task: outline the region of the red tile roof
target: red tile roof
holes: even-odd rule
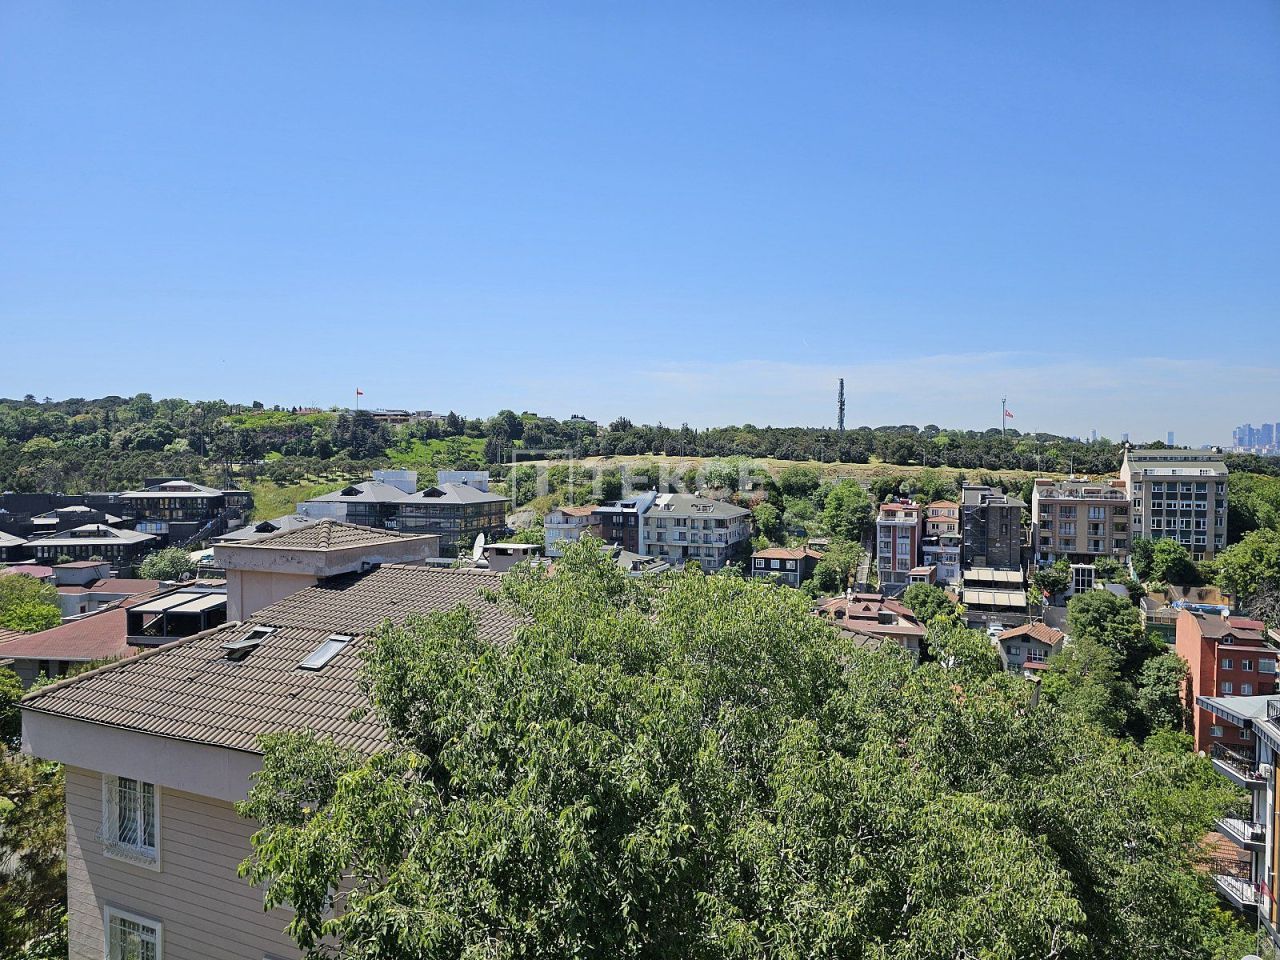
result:
[[[772,547],[754,552],[753,558],[772,559],[789,559],[798,560],[808,556],[816,559],[821,558],[822,554],[807,547],[794,548],[776,547]]]
[[[131,655],[134,651],[127,643],[127,621],[125,608],[121,606],[108,610],[37,633],[21,635],[18,639],[0,640],[0,658],[81,661],[113,659]]]
[[[107,578],[95,581],[87,585],[64,585],[58,587],[59,593],[71,595],[86,593],[102,593],[129,594],[133,595],[152,592],[160,588],[160,581],[145,579],[115,578]]]
[[[25,574],[37,579],[46,579],[54,576],[54,569],[48,566],[31,564],[21,564],[0,568],[0,575],[19,574]]]
[[[1060,631],[1041,622],[1036,622],[1017,627],[1003,632],[999,636],[999,641],[1024,637],[1050,645],[1055,645],[1064,639],[1064,634]]]

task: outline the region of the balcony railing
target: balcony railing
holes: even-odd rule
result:
[[[1231,749],[1217,742],[1211,746],[1211,757],[1213,766],[1238,785],[1255,789],[1265,785],[1266,780],[1258,770],[1254,759]]]
[[[1228,815],[1217,820],[1216,824],[1219,834],[1239,846],[1246,849],[1261,849],[1265,844],[1265,829],[1262,824],[1254,822],[1246,817]]]
[[[1267,702],[1267,716],[1268,720],[1275,720],[1280,719],[1280,699],[1274,699]]]
[[[1249,912],[1256,910],[1264,897],[1261,886],[1253,881],[1249,863],[1241,861],[1224,859],[1215,859],[1208,862],[1207,866],[1210,877],[1219,894],[1238,910]]]

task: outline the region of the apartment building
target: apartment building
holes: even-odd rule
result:
[[[1248,757],[1254,756],[1254,745],[1249,730],[1217,717],[1197,705],[1200,698],[1267,695],[1276,693],[1276,662],[1280,652],[1268,636],[1261,622],[1219,613],[1183,608],[1177,614],[1175,650],[1190,667],[1185,699],[1192,715],[1192,731],[1197,751],[1210,751],[1217,745]]]
[[[498,576],[487,572],[389,564],[371,568],[368,558],[355,571],[331,577],[247,614],[245,619],[47,686],[22,703],[24,750],[64,765],[66,777],[69,958],[73,960],[112,958],[239,960],[298,957],[300,952],[284,932],[291,917],[285,909],[263,911],[262,892],[237,877],[236,867],[249,853],[255,824],[238,816],[233,805],[245,797],[253,774],[262,766],[260,735],[293,730],[321,730],[341,746],[370,753],[384,745],[383,733],[373,717],[358,710],[365,702],[358,680],[359,653],[368,636],[385,621],[464,605],[474,613],[480,638],[500,643],[512,636],[516,623],[502,607],[485,598]],[[276,560],[287,565],[294,550],[280,549]]]
[[[52,561],[64,556],[76,561],[106,560],[114,570],[128,570],[159,545],[159,539],[156,535],[98,524],[87,524],[80,527],[32,540],[27,544],[37,560]]]
[[[919,661],[925,645],[925,629],[912,612],[900,602],[878,593],[855,593],[847,590],[844,595],[820,602],[814,609],[815,614],[835,626],[863,647],[878,649],[891,645],[901,647],[915,660]]]
[[[1217,743],[1210,754],[1215,770],[1245,791],[1248,799],[1216,822],[1220,843],[1208,848],[1217,851],[1234,848],[1235,856],[1213,856],[1205,865],[1210,878],[1221,899],[1248,919],[1255,921],[1274,949],[1280,949],[1280,917],[1275,891],[1280,890],[1280,836],[1276,833],[1280,811],[1280,784],[1277,780],[1277,770],[1280,766],[1280,696],[1236,696],[1200,696],[1195,702],[1196,710],[1214,717],[1219,723],[1246,733],[1251,749],[1246,755]]]
[[[154,478],[146,480],[142,490],[122,492],[118,498],[123,517],[131,523],[136,530],[160,537],[165,544],[179,544],[223,532],[252,507],[252,497],[247,491],[218,489],[180,478]]]
[[[298,504],[297,513],[309,519],[329,519],[362,526],[396,529],[400,502],[416,491],[417,471],[373,471],[373,480],[356,483]]]
[[[1211,558],[1226,545],[1228,514],[1228,471],[1220,452],[1173,449],[1131,449],[1125,451],[1120,476],[1131,498],[1131,537],[1172,538],[1184,545],[1196,561]]]
[[[488,541],[499,537],[507,530],[506,518],[511,502],[508,498],[462,483],[443,483],[409,495],[396,502],[395,528],[405,533],[422,533],[440,536],[440,556],[457,556],[459,549],[468,550],[482,533]]]
[[[1022,515],[1027,506],[1022,500],[990,487],[978,485],[965,485],[962,489],[961,502],[962,568],[983,567],[999,570],[1020,570],[1022,566]]]
[[[881,504],[876,522],[876,553],[877,571],[881,588],[888,591],[899,592],[909,583],[911,571],[918,565],[921,545],[924,513],[918,504],[909,500],[893,500]]]
[[[781,547],[770,547],[753,553],[750,566],[750,575],[755,578],[771,578],[796,588],[811,578],[822,554],[808,547],[789,548]]]
[[[1037,479],[1033,487],[1031,511],[1031,540],[1034,562],[1038,565],[1050,565],[1063,557],[1073,564],[1090,564],[1099,557],[1105,556],[1123,560],[1129,553],[1131,530],[1129,494],[1120,480],[1095,481],[1073,478],[1068,480]]]
[[[936,581],[951,584],[960,582],[962,540],[960,522],[960,506],[956,501],[940,500],[929,503],[925,509],[925,526],[921,549],[923,565],[935,567]]]
[[[643,518],[658,497],[655,491],[646,491],[625,499],[603,503],[593,509],[589,523],[599,529],[599,534],[606,543],[615,544],[629,552],[644,554],[645,532]]]
[[[729,503],[689,494],[668,493],[657,496],[648,510],[641,516],[642,548],[638,552],[659,558],[680,569],[690,560],[697,560],[706,572],[718,571],[733,559],[744,559],[749,549],[751,530],[751,515],[749,510]]]
[[[1002,663],[1007,671],[1021,673],[1026,670],[1039,670],[1047,668],[1049,658],[1061,649],[1065,636],[1062,632],[1042,622],[1026,624],[1000,633],[994,641],[999,651]]]
[[[562,556],[566,547],[572,543],[578,542],[585,533],[592,532],[599,537],[601,526],[594,516],[595,505],[588,506],[562,506],[549,511],[544,520],[544,555],[549,558]]]

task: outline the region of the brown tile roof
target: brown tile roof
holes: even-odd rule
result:
[[[32,564],[20,564],[0,568],[0,575],[25,574],[36,579],[47,579],[54,576],[54,571],[52,567]]]
[[[948,500],[940,500],[932,502],[927,505],[928,508],[949,509],[959,510],[959,504],[956,502]]]
[[[475,612],[480,636],[499,643],[511,637],[518,623],[506,610],[482,597],[480,591],[497,585],[497,574],[387,564],[369,573],[344,575],[306,589],[258,612],[246,623],[229,625],[170,644],[49,687],[23,701],[24,708],[74,719],[257,753],[262,733],[306,728],[345,746],[372,752],[384,743],[383,733],[373,718],[351,719],[352,710],[367,705],[358,683],[359,653],[362,637],[388,618],[397,622],[414,613],[451,609],[462,603]],[[300,670],[297,665],[333,632],[357,637],[319,671]],[[278,628],[241,661],[228,660],[222,644],[245,637],[256,624]]]
[[[579,517],[591,515],[597,507],[594,505],[586,506],[562,506],[555,509],[566,515]]]
[[[1216,614],[1204,613],[1197,611],[1183,610],[1194,618],[1205,638],[1219,640],[1229,635],[1238,641],[1265,643],[1266,638],[1263,632],[1264,625],[1259,622],[1237,618],[1228,619]]]
[[[0,658],[78,661],[111,660],[131,655],[134,651],[127,643],[127,622],[125,605],[120,605],[41,632],[21,635],[17,638],[0,641]]]
[[[226,544],[239,549],[310,549],[317,550],[340,549],[353,546],[382,544],[405,539],[425,539],[425,535],[416,535],[369,527],[365,527],[329,519],[324,519],[310,525],[278,532],[247,543]]]
[[[1003,632],[998,636],[1000,641],[1024,637],[1050,645],[1055,645],[1064,639],[1064,633],[1042,622],[1037,622],[1023,625]]]
[[[87,593],[107,593],[130,594],[150,593],[160,588],[160,581],[147,579],[113,578],[107,578],[98,580],[86,585],[62,585],[57,587],[58,593],[72,595]]]
[[[757,551],[753,554],[753,558],[772,559],[789,559],[798,560],[806,557],[821,558],[822,553],[807,547],[793,548],[771,547]]]

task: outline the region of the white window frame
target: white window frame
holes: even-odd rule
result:
[[[1210,730],[1210,735],[1214,737],[1219,737],[1223,736],[1223,727],[1219,725],[1211,725]]]
[[[102,816],[99,834],[104,857],[132,863],[158,872],[161,868],[161,786],[152,782],[152,819],[154,831],[154,846],[121,842],[118,838],[117,798],[120,779],[132,780],[140,786],[145,782],[139,779],[107,774],[102,775]],[[139,838],[142,834],[142,806],[139,802],[138,812],[139,820],[137,827]]]
[[[161,921],[106,904],[103,909],[104,929],[104,960],[118,960],[112,953],[112,919],[120,919],[140,926],[149,928],[154,931],[155,955],[155,960],[163,960],[163,925]]]

